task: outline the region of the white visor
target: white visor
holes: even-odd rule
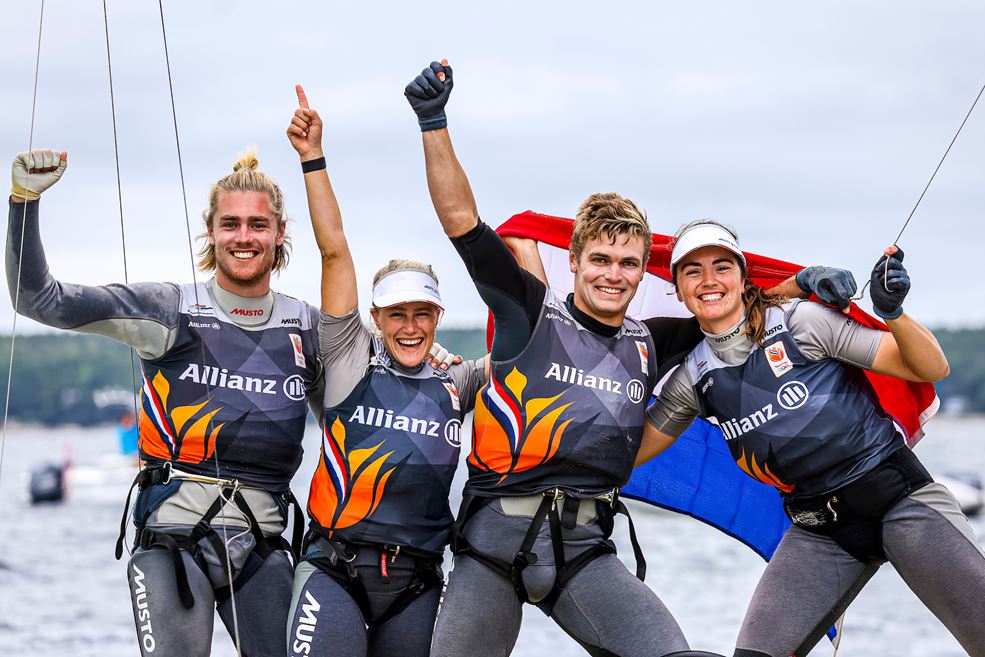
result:
[[[738,243],[729,231],[717,224],[697,224],[684,232],[675,242],[671,257],[671,267],[672,271],[681,260],[690,253],[700,248],[708,246],[716,246],[727,250],[735,254],[744,268],[746,264],[746,260]]]
[[[400,270],[388,274],[381,278],[373,288],[372,302],[375,307],[383,308],[403,303],[416,302],[428,302],[443,310],[437,281],[431,276],[423,272],[415,270]]]

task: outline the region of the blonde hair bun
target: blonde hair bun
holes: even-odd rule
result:
[[[238,160],[233,166],[233,171],[235,172],[244,169],[255,171],[258,169],[259,163],[256,154],[256,147],[250,147]]]

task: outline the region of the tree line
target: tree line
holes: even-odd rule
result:
[[[139,362],[126,346],[103,337],[66,333],[16,336],[14,345],[8,418],[12,421],[48,425],[73,424],[86,426],[116,421],[123,413],[134,410],[134,389],[139,392],[140,378]],[[936,387],[946,410],[985,414],[985,329],[935,330],[951,366],[951,375]],[[438,331],[438,341],[451,351],[469,358],[480,357],[486,350],[484,329],[444,329]],[[6,399],[6,375],[11,353],[11,337],[3,335],[0,339],[0,369],[4,374],[0,386]]]

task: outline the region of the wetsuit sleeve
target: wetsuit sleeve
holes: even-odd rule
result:
[[[143,359],[152,360],[159,358],[171,348],[177,335],[180,299],[180,290],[176,285],[168,283],[113,284],[102,286],[87,286],[61,282],[52,277],[48,268],[39,230],[39,201],[22,204],[10,203],[6,252],[6,274],[11,299],[20,314],[52,327],[102,335],[117,340],[134,348]],[[23,226],[23,250],[20,244]]]
[[[654,403],[650,405],[646,412],[647,421],[656,429],[675,438],[681,435],[690,425],[699,412],[697,399],[685,368],[680,366],[668,379]]]
[[[808,358],[815,361],[831,358],[859,367],[870,369],[882,338],[885,332],[863,326],[844,314],[821,304],[810,302],[800,302],[793,306],[786,319],[789,328],[802,353]]]
[[[547,289],[543,283],[520,267],[501,238],[487,225],[479,221],[476,227],[465,234],[452,240],[477,288],[478,293],[493,314],[495,325],[495,334],[491,352],[493,361],[502,361],[514,358],[525,348],[531,337],[542,307]]]
[[[466,360],[460,364],[451,366],[448,372],[459,392],[462,413],[467,413],[473,409],[479,389],[485,384],[486,380],[484,371],[485,367],[485,357],[473,360]]]
[[[682,363],[686,356],[704,337],[695,318],[659,317],[643,320],[649,330],[654,342],[655,354],[658,367],[657,380],[661,379],[673,368]]]
[[[333,407],[345,400],[365,374],[369,362],[372,339],[369,331],[361,321],[358,307],[340,318],[321,312],[319,322],[319,352],[325,380],[324,408]]]

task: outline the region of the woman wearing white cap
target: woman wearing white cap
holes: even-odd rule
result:
[[[910,283],[898,248],[890,246],[872,271],[871,294],[875,313],[886,321],[890,332],[866,328],[824,305],[768,295],[748,281],[744,258],[733,230],[703,219],[684,226],[677,235],[670,263],[678,296],[695,315],[706,337],[671,377],[650,409],[638,464],[663,451],[699,415],[720,425],[732,456],[749,475],[778,489],[792,522],[759,583],[739,633],[734,657],[805,656],[838,618],[881,564],[889,560],[914,592],[931,609],[972,656],[985,653],[985,555],[952,495],[935,482],[908,448],[896,424],[881,407],[859,367],[913,381],[937,381],[948,374],[948,362],[932,334],[901,310]]]
[[[298,86],[299,105],[287,133],[301,158],[314,233],[322,256],[320,350],[326,373],[322,451],[312,482],[308,505],[311,520],[304,556],[296,571],[294,595],[287,638],[289,654],[359,657],[369,655],[427,656],[443,578],[440,564],[453,519],[448,503],[449,488],[459,459],[461,423],[484,380],[484,360],[468,361],[443,371],[425,363],[443,309],[436,276],[429,265],[406,260],[392,261],[374,277],[371,314],[374,332],[363,325],[358,313],[355,271],[321,149],[322,122]]]

